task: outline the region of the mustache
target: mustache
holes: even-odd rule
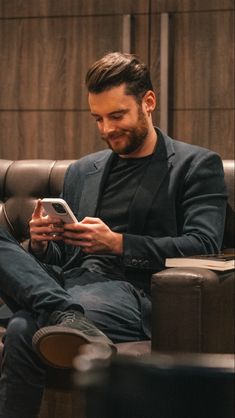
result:
[[[108,134],[109,135],[101,135],[101,139],[105,141],[106,141],[110,140],[115,139],[127,133],[127,131],[125,130],[120,130],[120,131]]]

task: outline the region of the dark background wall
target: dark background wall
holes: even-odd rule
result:
[[[165,114],[168,119],[168,133],[175,138],[210,148],[220,153],[223,158],[233,158],[234,146],[234,0],[228,0],[65,0],[0,0],[0,158],[13,159],[38,158],[73,159],[105,147],[98,135],[95,124],[89,114],[84,78],[89,65],[107,51],[118,50],[136,53],[149,64],[158,100],[158,108],[154,115],[154,121],[160,127]],[[166,43],[161,49],[161,41]],[[165,61],[165,70],[161,69]]]

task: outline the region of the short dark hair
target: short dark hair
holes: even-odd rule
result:
[[[91,66],[86,75],[86,85],[90,93],[99,93],[125,83],[126,87],[125,93],[128,95],[134,95],[138,103],[141,101],[145,93],[149,90],[153,90],[152,84],[149,71],[147,67],[136,55],[118,52],[112,52],[105,55]]]

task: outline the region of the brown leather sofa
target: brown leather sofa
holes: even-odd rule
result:
[[[225,353],[234,353],[234,276],[233,272],[219,274],[209,270],[197,268],[184,269],[180,268],[165,270],[154,275],[152,281],[153,312],[152,319],[153,326],[152,351],[171,351]],[[32,211],[38,198],[58,196],[61,190],[65,171],[71,160],[21,160],[17,161],[5,160],[0,160],[0,224],[4,226],[21,242],[28,238],[29,233],[28,226]],[[225,175],[229,196],[227,208],[226,223],[224,238],[224,249],[235,247],[234,242],[234,160],[224,160]],[[123,343],[118,347],[119,352],[137,355],[150,352],[150,342],[145,341],[140,343]],[[53,379],[50,375],[49,384],[53,386]],[[56,418],[64,416],[57,413]],[[51,411],[50,418],[54,417]],[[49,416],[45,414],[45,418]]]
[[[223,353],[234,353],[235,343],[234,316],[235,312],[234,291],[235,274],[234,270],[220,273],[210,270],[199,268],[170,268],[153,275],[152,279],[153,317],[152,340],[152,349],[164,352]],[[234,214],[235,210],[234,191],[234,160],[223,160],[228,197],[225,228],[223,240],[223,252],[234,253],[235,241],[235,229]]]

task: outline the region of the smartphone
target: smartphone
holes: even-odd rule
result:
[[[42,205],[46,213],[51,216],[58,217],[64,222],[62,223],[72,223],[77,222],[77,219],[68,205],[63,199],[59,198],[45,198],[41,200]]]

